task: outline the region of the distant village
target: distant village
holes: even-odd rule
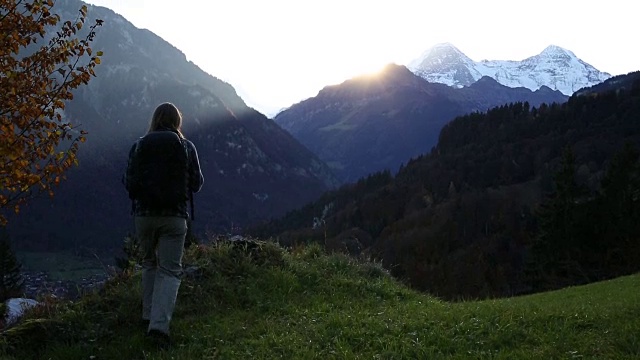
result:
[[[46,272],[31,272],[27,271],[23,272],[24,284],[24,298],[38,299],[44,296],[51,296],[62,299],[74,300],[78,298],[83,294],[100,288],[110,276],[105,273],[95,274],[85,278],[76,281],[66,280],[51,280]]]

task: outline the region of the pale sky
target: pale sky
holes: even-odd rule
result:
[[[550,44],[557,45],[573,52],[576,56],[600,70],[616,76],[640,69],[640,48],[637,44],[639,33],[634,0],[610,0],[599,2],[572,0],[539,0],[524,2],[516,0],[446,0],[440,1],[414,0],[91,0],[88,3],[107,7],[122,15],[138,27],[149,29],[185,53],[188,59],[207,72],[231,84],[248,105],[271,117],[280,109],[314,96],[325,86],[340,83],[355,76],[376,71],[391,62],[404,65],[437,43],[450,42],[473,60],[520,60],[537,54]]]

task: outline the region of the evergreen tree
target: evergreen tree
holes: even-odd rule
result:
[[[604,254],[610,265],[623,269],[629,266],[633,266],[637,261],[636,256],[640,247],[637,243],[640,229],[640,210],[638,205],[640,190],[640,166],[638,162],[640,156],[631,143],[626,143],[622,150],[614,155],[607,172],[601,183],[601,211],[603,219],[601,239]]]
[[[587,207],[578,201],[587,193],[576,181],[576,172],[575,157],[572,148],[568,147],[564,150],[561,167],[554,177],[555,191],[541,206],[537,214],[539,225],[538,234],[532,250],[533,254],[532,264],[535,268],[534,281],[536,286],[557,287],[580,279],[575,278],[582,276],[583,272],[580,265],[583,247],[581,241],[584,228]]]
[[[631,143],[625,143],[623,149],[614,156],[609,167],[606,175],[602,181],[602,194],[612,208],[608,209],[620,215],[629,211],[636,210],[631,206],[637,192],[640,187],[639,168],[638,163],[639,155]]]
[[[18,261],[10,246],[8,236],[3,230],[0,233],[0,302],[3,302],[8,299],[14,297],[23,296],[24,280],[21,273],[21,265]]]
[[[540,235],[539,240],[553,253],[565,253],[575,242],[573,229],[575,224],[574,217],[578,199],[584,192],[576,181],[576,173],[575,156],[571,148],[567,147],[564,152],[561,167],[554,177],[555,191],[548,200],[542,207],[540,213]]]

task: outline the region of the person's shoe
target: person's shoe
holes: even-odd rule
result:
[[[167,334],[159,330],[153,329],[152,329],[147,332],[146,336],[152,340],[159,348],[161,348],[165,349],[170,347],[171,345],[171,340],[169,334]]]

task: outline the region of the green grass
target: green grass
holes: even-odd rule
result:
[[[640,359],[640,276],[636,275],[585,286],[569,288],[558,291],[507,299],[450,303],[409,289],[392,278],[377,264],[359,261],[340,255],[326,255],[315,245],[291,254],[272,244],[265,244],[260,250],[248,253],[227,246],[201,247],[190,251],[185,261],[200,266],[200,277],[184,279],[172,325],[172,336],[176,344],[169,350],[158,350],[145,341],[143,328],[138,325],[141,310],[140,303],[139,275],[115,279],[99,294],[91,295],[76,303],[54,303],[30,315],[20,326],[10,329],[0,339],[0,358],[9,359],[419,359]]]

